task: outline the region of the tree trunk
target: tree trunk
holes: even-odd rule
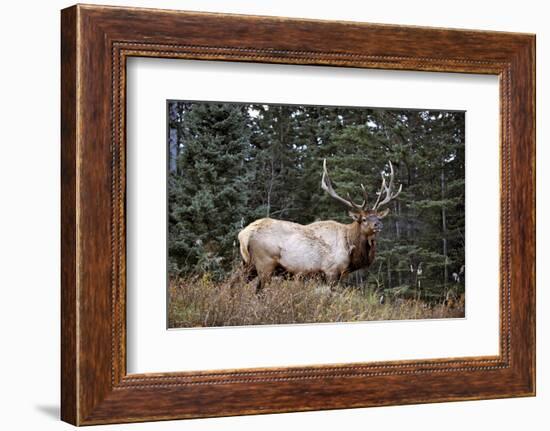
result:
[[[390,260],[390,256],[388,256],[387,259],[387,288],[391,288],[392,286],[391,271]]]
[[[169,141],[169,172],[176,172],[177,166],[177,159],[179,154],[178,147],[178,134],[176,128],[170,128]]]
[[[401,230],[400,224],[401,208],[400,203],[399,201],[395,201],[394,208],[396,214],[395,221],[395,227],[397,244],[400,244]],[[398,283],[399,286],[403,285],[402,284],[402,275],[401,270],[397,269]]]
[[[275,178],[274,163],[274,159],[273,161],[274,156],[272,155],[270,162],[270,177],[267,192],[266,214],[266,218],[270,216],[271,208],[271,200],[272,192]]]
[[[444,291],[446,296],[447,291],[448,269],[448,263],[447,240],[447,229],[446,210],[445,205],[446,204],[442,203],[441,211],[442,229],[442,244],[444,260]],[[444,168],[442,168],[441,173],[441,198],[443,202],[445,199],[445,189],[446,185],[445,180],[445,175]]]

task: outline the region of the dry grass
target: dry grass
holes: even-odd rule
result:
[[[431,305],[422,301],[395,299],[380,305],[378,295],[372,293],[363,293],[357,289],[336,286],[332,289],[318,280],[292,280],[275,278],[257,295],[253,285],[245,282],[238,274],[232,281],[215,282],[206,274],[200,277],[171,280],[169,288],[169,327],[208,327],[303,323],[366,321],[464,317],[464,305],[451,308],[438,304]]]

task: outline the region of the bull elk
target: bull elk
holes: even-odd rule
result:
[[[390,160],[390,175],[387,183],[386,176],[382,173],[382,183],[375,204],[369,210],[366,188],[361,184],[364,199],[361,205],[354,203],[348,193],[348,199],[344,199],[335,192],[328,173],[325,159],[323,163],[321,186],[329,195],[349,209],[349,214],[353,221],[349,224],[343,224],[332,220],[320,221],[305,225],[287,221],[265,218],[254,221],[239,232],[240,252],[244,263],[249,269],[251,274],[256,273],[258,277],[256,287],[258,292],[278,268],[295,275],[323,274],[329,282],[334,283],[347,274],[360,269],[369,267],[375,258],[376,246],[376,236],[383,228],[381,220],[389,213],[389,209],[380,211],[381,207],[387,204],[398,196],[402,189],[402,184],[396,193],[393,192],[394,180],[394,171]]]

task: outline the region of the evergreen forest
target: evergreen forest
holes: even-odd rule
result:
[[[320,220],[333,220],[344,223],[351,223],[347,210],[321,190],[322,165],[325,158],[335,190],[343,197],[349,193],[355,202],[361,202],[361,184],[365,185],[371,199],[375,200],[381,184],[381,174],[388,175],[390,159],[395,171],[395,182],[402,185],[402,193],[389,205],[390,213],[384,220],[384,228],[378,235],[376,259],[370,268],[350,274],[342,283],[347,289],[371,292],[391,298],[416,298],[431,304],[463,296],[465,272],[465,112],[451,111],[288,105],[168,101],[168,271],[171,280],[207,275],[211,282],[225,280],[240,264],[238,232],[256,219],[268,217],[306,224]]]

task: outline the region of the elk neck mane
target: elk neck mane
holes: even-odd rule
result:
[[[355,270],[368,267],[372,263],[376,249],[376,241],[374,237],[369,240],[361,231],[360,223],[353,222],[347,226],[346,238],[350,252],[350,258],[349,271],[355,271]]]

